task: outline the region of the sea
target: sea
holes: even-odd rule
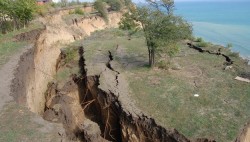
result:
[[[196,37],[202,37],[206,41],[225,46],[230,42],[233,46],[232,51],[239,52],[242,57],[250,60],[250,1],[210,1],[189,1],[175,2],[175,14],[182,16],[188,21],[192,23],[193,27],[193,32]]]

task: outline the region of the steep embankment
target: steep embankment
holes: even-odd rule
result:
[[[52,81],[56,71],[56,65],[57,59],[60,54],[60,49],[62,45],[67,44],[73,41],[77,38],[83,38],[89,35],[94,31],[117,26],[117,25],[122,14],[120,13],[113,13],[109,14],[109,20],[111,24],[105,24],[104,20],[100,17],[96,16],[88,19],[83,19],[82,23],[79,20],[78,24],[73,24],[73,23],[69,25],[64,22],[62,18],[63,15],[68,14],[68,10],[63,11],[58,12],[40,19],[41,22],[45,25],[45,29],[40,34],[35,44],[34,48],[27,52],[19,63],[19,67],[16,72],[16,79],[14,80],[15,88],[12,93],[14,97],[18,102],[24,102],[19,100],[27,100],[27,104],[31,111],[39,113],[43,113],[45,100],[44,93],[46,91],[48,82]]]

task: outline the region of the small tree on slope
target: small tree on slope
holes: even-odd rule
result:
[[[138,7],[132,11],[130,11],[128,17],[128,12],[122,20],[120,25],[126,25],[130,24],[130,26],[137,25],[136,22],[140,22],[140,28],[143,30],[148,50],[149,62],[150,67],[154,67],[155,63],[155,57],[157,52],[165,52],[171,56],[175,54],[178,50],[177,42],[183,39],[191,37],[192,33],[192,29],[191,25],[182,18],[177,16],[173,15],[173,9],[174,7],[172,3],[167,0],[163,0],[159,1],[149,2],[151,6],[145,7]],[[172,4],[169,7],[168,4]],[[133,20],[132,22],[131,17]]]

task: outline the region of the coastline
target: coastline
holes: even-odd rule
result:
[[[193,24],[194,32],[194,36],[197,37],[202,37],[205,41],[210,42],[216,45],[220,45],[226,47],[227,44],[231,44],[234,46],[231,48],[231,52],[234,52],[239,53],[240,57],[248,60],[248,64],[250,65],[250,47],[248,47],[250,44],[250,28],[246,28],[248,27],[244,25],[227,25],[217,24],[205,22],[190,22]],[[247,36],[244,35],[249,35]]]
[[[195,37],[202,37],[206,41],[220,45],[225,46],[229,43],[233,45],[232,49],[231,47],[232,52],[238,52],[242,58],[250,60],[250,20],[247,18],[250,13],[248,6],[250,2],[246,1],[196,1],[188,2],[184,1],[180,1],[175,3],[176,6],[175,10],[175,14],[184,17],[188,21],[193,24],[194,34]],[[237,4],[237,6],[234,5]]]

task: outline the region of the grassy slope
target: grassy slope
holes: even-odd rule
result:
[[[53,130],[52,125],[48,124],[37,115],[29,111],[27,107],[19,105],[13,102],[10,102],[4,109],[1,113],[0,116],[0,141],[3,142],[21,142],[19,141],[31,142],[38,141],[36,142],[55,141],[60,141],[60,137],[58,136],[57,132],[51,131]]]
[[[12,32],[2,35],[4,34],[0,34],[0,68],[7,62],[12,55],[16,53],[21,49],[25,47],[28,43],[24,41],[15,41],[14,36],[19,34],[23,32],[27,32],[32,30],[35,29],[39,28],[42,26],[39,24],[33,24],[28,27],[29,28],[19,30],[17,31]]]
[[[127,75],[132,92],[131,97],[136,100],[138,107],[154,117],[161,124],[166,127],[171,127],[175,128],[190,138],[203,137],[213,138],[219,141],[233,141],[236,137],[240,129],[250,118],[250,113],[248,109],[250,106],[250,88],[249,84],[237,81],[233,79],[236,75],[239,69],[243,69],[250,71],[250,68],[244,65],[243,61],[238,58],[234,58],[235,62],[234,68],[229,71],[223,70],[224,66],[224,58],[214,55],[210,55],[206,53],[202,54],[194,50],[189,48],[183,44],[180,44],[180,53],[172,59],[171,63],[180,66],[182,70],[171,70],[149,69],[147,66],[147,48],[146,50],[144,39],[140,37],[134,37],[129,41],[123,32],[115,30],[98,31],[87,39],[79,42],[74,45],[83,45],[86,51],[85,58],[88,60],[95,60],[98,55],[105,54],[110,49],[115,55],[115,60],[121,64],[122,72]],[[216,51],[219,47],[210,47],[210,49]],[[224,50],[223,53],[230,54],[228,50]],[[200,96],[196,98],[193,94],[199,94]],[[70,72],[64,76],[69,76]],[[117,50],[117,44],[120,48]],[[162,60],[166,63],[168,60]]]

